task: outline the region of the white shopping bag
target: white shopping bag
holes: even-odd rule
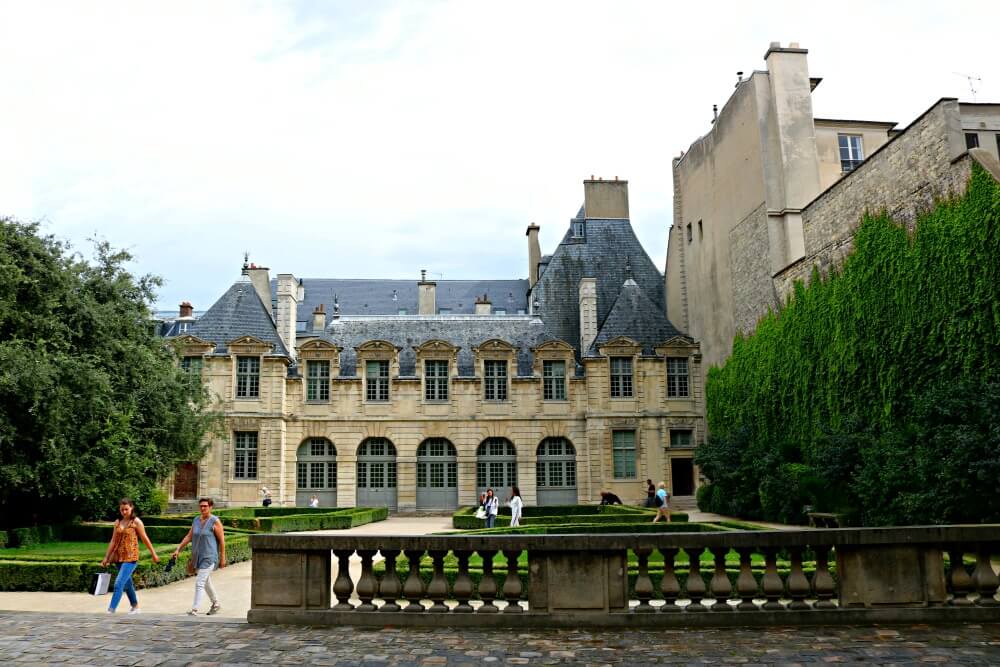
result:
[[[95,596],[107,594],[109,588],[111,576],[110,573],[103,572],[105,573],[95,573],[92,577],[90,587],[90,593]]]

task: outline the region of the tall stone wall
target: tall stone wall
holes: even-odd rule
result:
[[[731,272],[731,287],[733,295],[734,323],[737,332],[746,334],[752,332],[761,316],[776,305],[774,287],[770,277],[768,221],[766,206],[763,202],[729,232]]]
[[[935,201],[957,195],[964,191],[970,172],[970,160],[965,152],[958,101],[945,99],[938,102],[907,128],[866,160],[862,165],[821,194],[802,211],[806,256],[773,276],[774,289],[781,303],[786,302],[796,280],[808,281],[815,265],[826,276],[832,268],[840,266],[853,248],[854,235],[865,212],[884,212],[911,228],[919,215],[933,207]]]

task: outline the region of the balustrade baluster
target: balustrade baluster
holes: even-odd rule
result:
[[[690,603],[685,609],[685,611],[692,612],[704,612],[709,610],[702,602],[705,596],[707,589],[700,570],[700,557],[703,549],[696,547],[685,547],[685,551],[689,558],[689,572],[686,584],[686,588],[687,594],[690,599]]]
[[[396,568],[396,562],[397,554],[395,550],[387,552],[383,550],[383,554],[385,558],[385,571],[379,582],[379,597],[385,602],[378,610],[388,612],[395,612],[401,610],[397,602],[401,591],[401,585]]]
[[[497,613],[500,609],[494,604],[497,594],[497,586],[493,571],[495,550],[481,550],[477,552],[482,559],[482,566],[483,572],[477,590],[479,596],[483,604],[478,610],[478,613]]]
[[[677,604],[677,598],[680,591],[680,586],[674,570],[675,558],[678,552],[678,549],[671,548],[659,549],[663,557],[663,564],[664,572],[661,580],[660,589],[664,599],[664,604],[660,609],[660,611],[669,613],[682,611]]]
[[[348,550],[339,550],[333,552],[337,560],[337,576],[333,586],[333,594],[337,601],[333,608],[342,611],[352,611],[354,607],[350,604],[349,600],[354,587],[349,574],[349,559],[353,552]]]
[[[433,573],[432,578],[427,587],[427,596],[433,603],[428,611],[437,613],[448,612],[448,608],[444,603],[448,593],[448,583],[444,573],[444,568],[443,561],[447,552],[443,551],[431,551],[430,554],[433,560]]]
[[[963,606],[973,604],[968,596],[972,591],[972,580],[965,568],[963,560],[964,554],[964,547],[957,545],[952,545],[949,550],[950,564],[951,571],[950,576],[953,595],[950,604],[956,606]]]
[[[977,563],[972,576],[973,587],[978,591],[979,597],[975,604],[982,606],[997,606],[998,602],[995,598],[998,586],[998,578],[991,565],[990,556],[991,551],[990,546],[997,545],[979,544],[977,551]]]
[[[826,546],[814,547],[816,554],[816,569],[812,581],[812,588],[817,600],[814,606],[818,609],[832,609],[838,606],[832,601],[835,593],[835,583],[829,570],[828,557],[830,547]]]
[[[785,609],[779,600],[784,591],[784,585],[780,576],[777,572],[776,563],[776,549],[772,548],[764,548],[765,560],[765,573],[760,584],[766,601],[762,609],[772,611],[780,611]]]
[[[468,563],[471,552],[465,551],[455,551],[458,562],[458,571],[453,588],[453,595],[459,604],[452,610],[457,613],[470,613],[474,611],[469,602],[473,590],[471,576],[470,578]]]
[[[372,561],[375,554],[375,550],[359,550],[358,553],[362,562],[362,570],[361,575],[356,586],[356,591],[361,603],[356,609],[358,611],[375,611],[376,608],[373,602],[377,587],[377,582],[373,573],[373,568]]]
[[[758,585],[752,571],[752,555],[753,549],[744,547],[737,550],[740,556],[740,572],[737,578],[736,587],[738,593],[741,601],[737,606],[737,610],[742,611],[755,611],[760,610],[753,601],[758,591]]]
[[[712,551],[715,565],[714,572],[711,582],[711,591],[715,601],[710,608],[714,612],[725,611],[732,611],[733,609],[728,603],[728,599],[732,591],[732,585],[726,571],[726,564],[725,560],[728,552],[728,547],[715,547]]]
[[[503,593],[508,604],[504,611],[506,613],[518,613],[524,611],[519,602],[522,591],[522,585],[520,577],[518,573],[518,558],[520,554],[520,550],[504,550],[503,553],[507,561],[507,574],[503,586]]]
[[[791,610],[807,610],[811,608],[805,600],[810,591],[810,587],[809,582],[803,571],[802,561],[803,547],[790,547],[789,550],[791,558],[791,567],[787,582],[787,589],[791,601],[788,608]]]
[[[409,573],[403,585],[403,594],[408,603],[403,612],[419,613],[425,611],[425,609],[421,602],[424,595],[424,584],[420,574],[420,567],[423,554],[423,550],[413,551],[407,550],[406,555],[409,561]]]
[[[639,602],[638,606],[633,611],[643,613],[650,613],[655,611],[649,601],[652,597],[653,588],[651,580],[648,573],[648,559],[653,549],[646,547],[634,549],[638,563],[638,574],[635,585],[635,594]]]

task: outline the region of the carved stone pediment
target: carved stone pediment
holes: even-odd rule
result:
[[[654,350],[657,356],[665,357],[668,356],[693,356],[696,363],[701,360],[700,345],[687,336],[675,336],[655,346]]]
[[[171,340],[170,343],[179,356],[194,356],[208,354],[214,351],[215,347],[214,343],[210,342],[189,334],[185,334]]]
[[[473,348],[474,353],[479,354],[513,354],[517,349],[511,344],[506,341],[499,339],[490,339]]]
[[[530,349],[536,354],[543,352],[559,352],[572,354],[574,350],[573,346],[561,340],[556,339],[546,341]]]
[[[601,354],[605,356],[632,356],[640,354],[641,350],[641,344],[633,339],[625,336],[619,336],[599,346],[598,349]]]
[[[428,357],[433,356],[449,356],[457,353],[460,348],[446,341],[438,339],[433,339],[424,342],[417,346],[412,347],[417,355],[423,355]]]
[[[227,347],[228,351],[233,354],[267,354],[273,350],[273,345],[253,336],[246,335],[228,342]]]

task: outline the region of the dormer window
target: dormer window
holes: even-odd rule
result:
[[[366,361],[366,400],[369,402],[387,402],[389,399],[389,362],[382,360]]]
[[[571,232],[573,238],[581,239],[585,238],[585,221],[573,221],[571,224]]]

